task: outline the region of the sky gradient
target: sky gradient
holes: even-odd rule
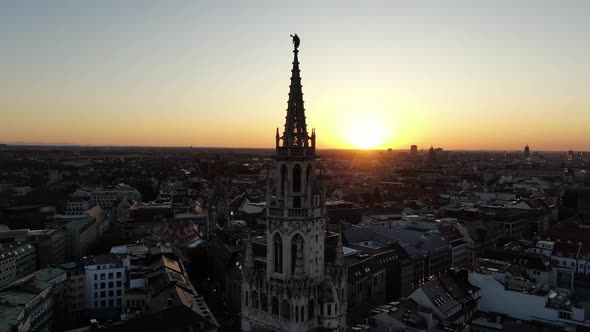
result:
[[[397,149],[416,144],[421,148],[469,149],[520,150],[528,143],[532,150],[590,150],[590,1],[359,1],[347,2],[265,1],[54,1],[0,1],[0,142],[30,142],[111,145],[250,147],[273,147],[275,128],[284,124],[292,56],[291,33],[301,36],[300,57],[308,127],[316,127],[319,148],[389,147]]]

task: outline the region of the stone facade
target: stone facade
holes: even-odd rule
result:
[[[315,146],[315,131],[308,135],[305,119],[298,56],[298,41],[295,48],[285,132],[280,136],[277,128],[276,140],[275,173],[274,179],[267,179],[266,232],[267,251],[265,267],[255,268],[252,242],[248,238],[242,276],[242,331],[312,331],[321,330],[344,331],[346,324],[346,270],[343,265],[342,240],[338,240],[337,257],[333,264],[327,264],[324,258],[327,224],[324,189],[321,172],[316,161]]]

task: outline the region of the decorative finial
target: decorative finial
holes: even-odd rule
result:
[[[297,50],[300,44],[300,39],[297,34],[294,34],[289,36],[293,39],[292,40],[295,50]]]

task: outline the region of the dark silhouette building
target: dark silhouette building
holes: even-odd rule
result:
[[[242,272],[242,331],[270,330],[277,331],[340,331],[346,327],[346,270],[343,264],[343,251],[341,237],[338,237],[335,264],[326,264],[325,255],[327,219],[325,191],[321,169],[317,163],[315,130],[309,135],[307,129],[298,57],[299,38],[294,34],[293,39],[295,48],[286,120],[283,135],[276,130],[275,177],[267,180],[266,227],[266,264],[257,267],[251,237],[246,241],[246,250]]]

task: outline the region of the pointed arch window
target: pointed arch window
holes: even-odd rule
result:
[[[260,299],[261,305],[261,309],[266,312],[268,312],[268,299],[267,294],[263,293],[262,292]]]
[[[281,317],[285,319],[289,320],[291,316],[290,313],[290,303],[285,299],[284,299],[281,304]]]
[[[274,263],[274,272],[277,273],[283,273],[283,244],[282,237],[277,233],[276,233],[273,238],[273,242],[274,250],[273,249],[274,257],[273,255]]]
[[[272,314],[278,316],[279,314],[279,302],[276,296],[273,296],[272,299]]]
[[[254,309],[258,309],[259,305],[258,294],[257,296],[257,291],[253,290],[251,293],[251,298],[252,296],[251,302],[252,306]]]
[[[310,299],[308,305],[308,314],[307,319],[309,320],[315,317],[315,303],[314,299]]]
[[[287,182],[288,176],[288,170],[286,165],[284,163],[281,167],[281,176],[280,191],[281,189],[280,195],[283,196],[285,191],[285,186]]]
[[[291,243],[291,274],[294,274],[295,272],[296,263],[297,259],[297,249],[300,245],[302,253],[304,253],[304,241],[303,237],[299,234],[295,234],[292,238]]]
[[[298,164],[296,164],[293,169],[293,192],[301,192],[301,172],[302,174],[301,166]]]

